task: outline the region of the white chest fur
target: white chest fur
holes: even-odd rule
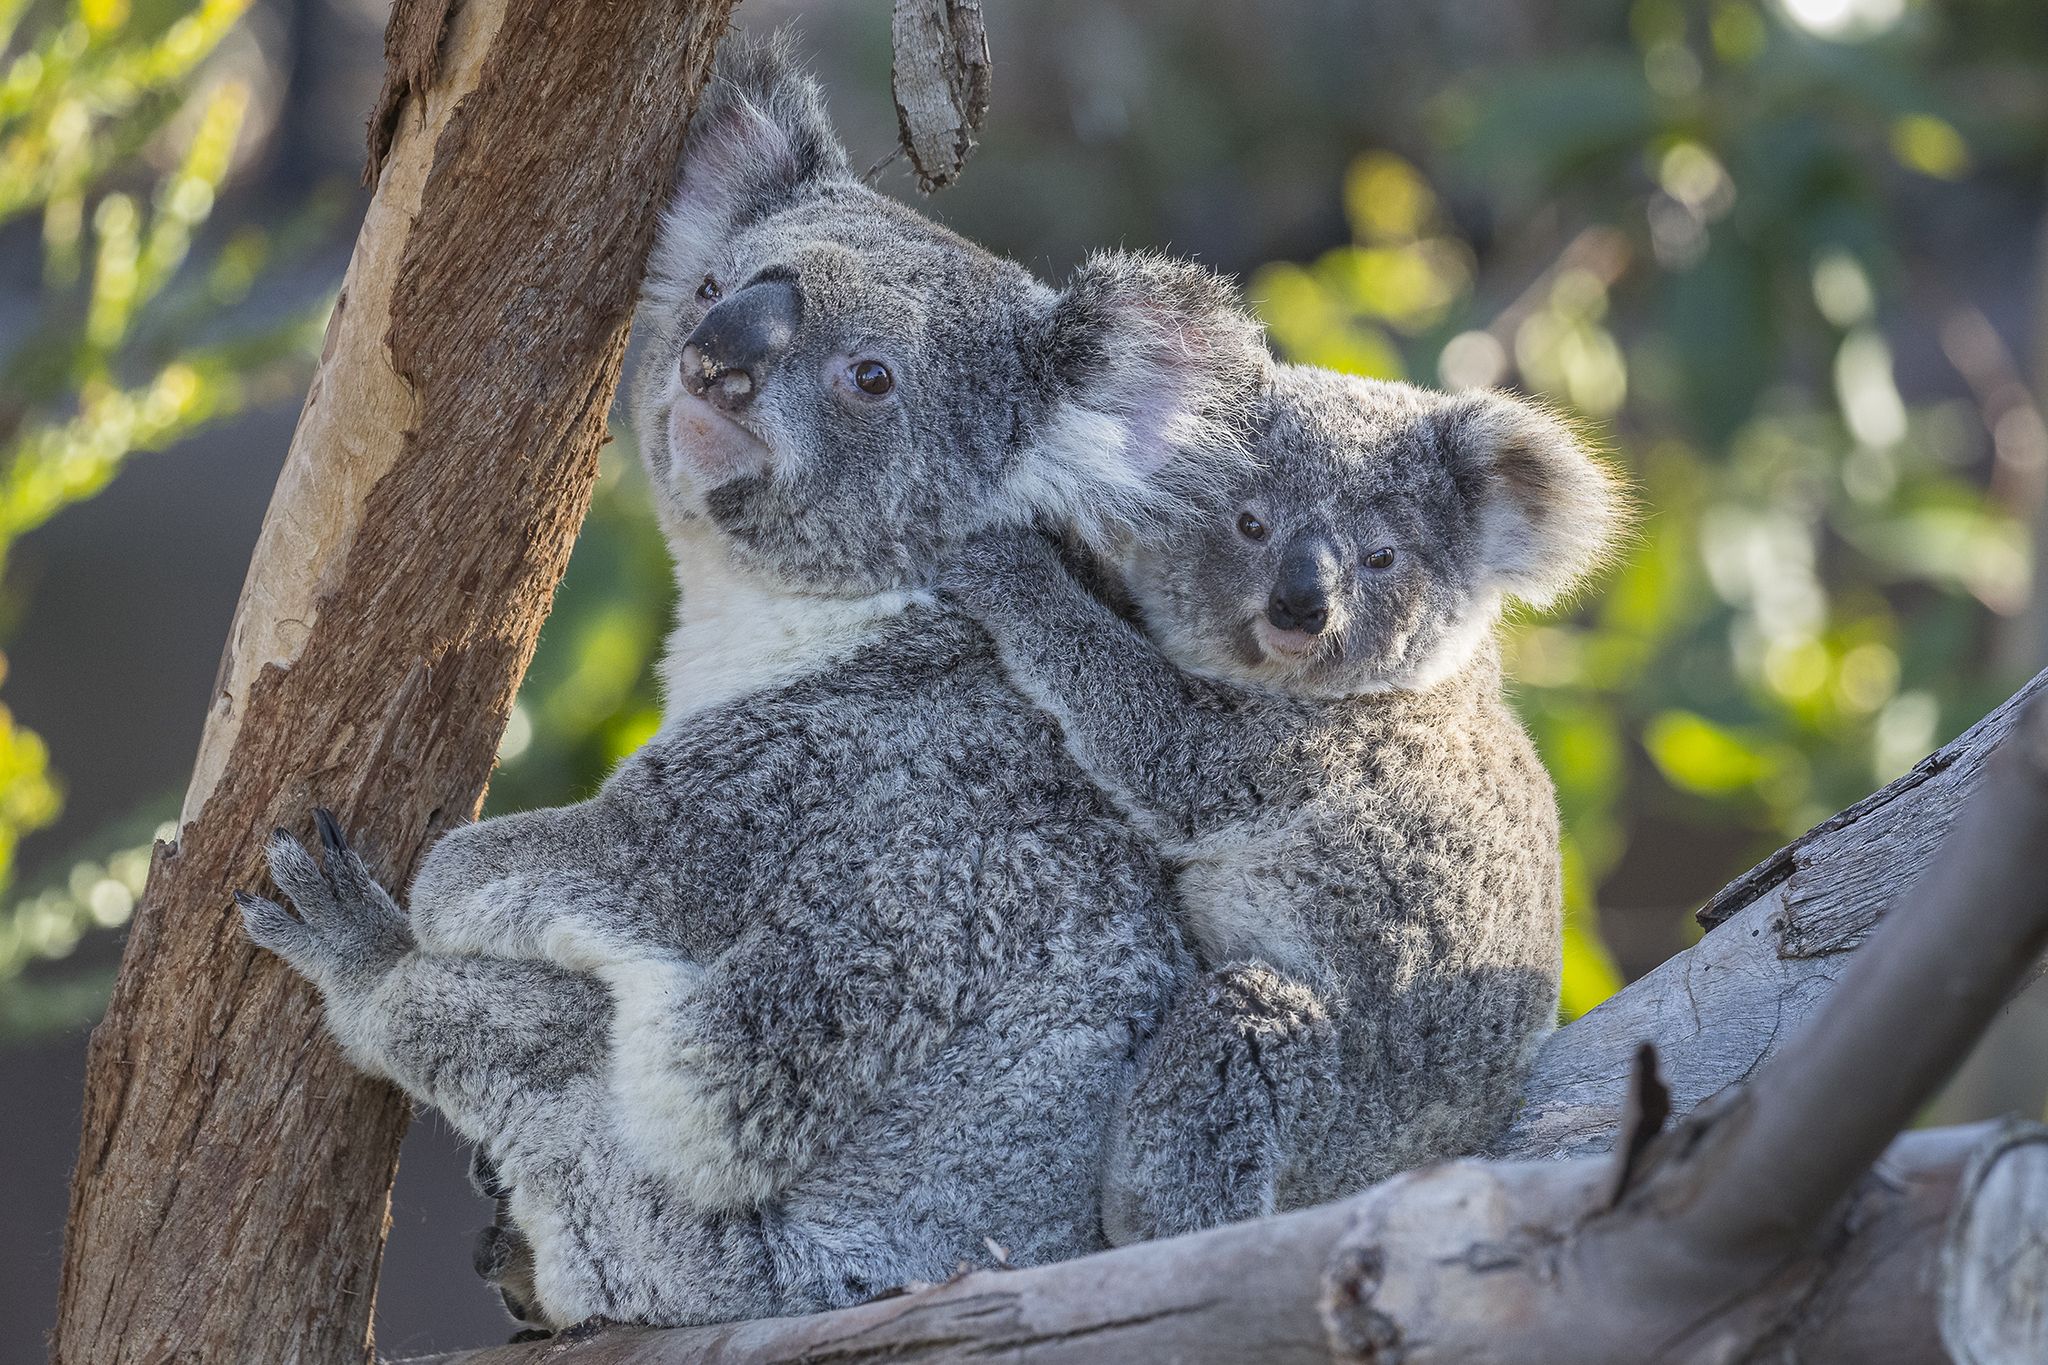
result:
[[[878,624],[928,597],[923,593],[901,589],[857,598],[803,594],[732,564],[715,534],[705,530],[672,539],[680,591],[678,623],[670,635],[662,668],[665,721],[672,722],[731,700],[792,681],[857,648]]]

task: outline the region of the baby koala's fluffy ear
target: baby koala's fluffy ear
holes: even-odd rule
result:
[[[852,180],[847,157],[827,114],[821,87],[801,66],[792,34],[784,28],[763,39],[732,38],[722,45],[686,135],[681,179],[663,221],[653,260],[653,271],[694,288],[736,226],[788,205],[823,183]]]
[[[1627,500],[1618,479],[1561,419],[1534,403],[1501,393],[1461,396],[1451,409],[1447,431],[1455,483],[1477,505],[1481,558],[1504,593],[1538,607],[1550,606],[1604,562],[1628,521]]]
[[[1013,492],[1095,544],[1173,516],[1202,491],[1220,484],[1231,466],[1249,461],[1244,437],[1272,367],[1259,325],[1245,311],[1228,281],[1203,267],[1152,253],[1115,251],[1094,254],[1080,267],[1054,301],[1037,342],[1053,400],[1048,418],[1013,484]]]

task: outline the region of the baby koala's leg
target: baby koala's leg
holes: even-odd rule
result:
[[[1338,1052],[1336,1032],[1314,992],[1261,964],[1237,962],[1205,974],[1186,988],[1139,1060],[1137,1076],[1112,1125],[1103,1199],[1104,1233],[1114,1245],[1189,1232],[1273,1213],[1290,1168],[1313,1144],[1309,1135],[1335,1105]]]

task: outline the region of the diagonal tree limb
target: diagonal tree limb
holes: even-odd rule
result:
[[[232,887],[261,884],[263,835],[325,801],[374,839],[386,883],[401,884],[431,838],[476,811],[513,696],[589,498],[638,280],[690,111],[731,0],[559,5],[543,0],[401,0],[392,15],[391,68],[372,130],[373,197],[242,593],[175,842],[158,848],[108,1012],[91,1039],[79,1161],[74,1172],[54,1355],[63,1365],[127,1362],[361,1362],[368,1356],[371,1307],[405,1105],[393,1090],[352,1073],[326,1038],[313,992],[245,942],[227,898]]]
[[[1689,1237],[1734,1252],[1798,1236],[1831,1206],[1957,1067],[2005,1000],[2048,946],[2048,881],[2042,858],[2048,847],[2048,703],[2034,702],[2021,713],[1988,766],[1983,787],[1968,803],[1933,867],[1904,895],[1848,969],[1828,1005],[1747,1086],[1747,1115],[1722,1172],[1699,1193],[1684,1223]]]
[[[1719,892],[1700,914],[1710,933],[1547,1041],[1536,1060],[1522,1111],[1493,1154],[1506,1157],[1551,1156],[1605,1151],[1614,1139],[1634,1055],[1645,1041],[1655,1045],[1675,1109],[1686,1112],[1717,1091],[1750,1078],[1825,1004],[1859,947],[1904,887],[1930,865],[1967,797],[1983,780],[1986,763],[2028,701],[2048,693],[2048,672],[2041,673],[1962,735],[1887,787],[1828,820]]]
[[[512,1348],[462,1358],[470,1365],[540,1362],[771,1365],[808,1361],[964,1361],[995,1356],[1024,1365],[1107,1360],[1369,1362],[1373,1365],[1589,1365],[1786,1360],[1864,1365],[2020,1365],[2048,1357],[2048,1129],[1986,1125],[1890,1137],[1947,1073],[2048,936],[2048,880],[2037,872],[2048,824],[2048,702],[1995,716],[1920,781],[1865,809],[1900,819],[1912,807],[1950,833],[1939,856],[1859,954],[1838,953],[1840,992],[1810,1026],[1784,1026],[1750,1054],[1755,1083],[1719,1095],[1659,1134],[1666,1095],[1642,1049],[1627,1093],[1616,1082],[1607,1109],[1632,1116],[1621,1151],[1559,1160],[1462,1160],[1407,1173],[1342,1203],[1020,1272],[983,1273],[840,1313]],[[1755,955],[1763,935],[1727,937],[1741,915],[1708,936]],[[1726,1022],[1707,1002],[1693,1007],[1696,1029]],[[1586,1127],[1588,1148],[1613,1135]],[[1553,1046],[1566,1058],[1573,1026]]]

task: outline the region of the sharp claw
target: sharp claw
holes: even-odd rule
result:
[[[249,909],[258,903],[258,898],[243,890],[237,889],[232,892],[232,898],[238,907],[245,910]]]
[[[333,813],[325,807],[314,807],[312,814],[318,835],[325,851],[331,855],[345,855],[348,851],[348,846]]]

